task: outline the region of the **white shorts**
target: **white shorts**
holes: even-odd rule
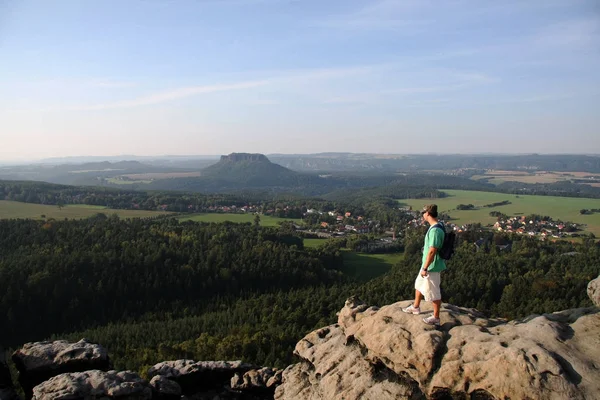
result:
[[[424,297],[424,301],[428,301],[441,300],[440,279],[441,272],[429,272],[427,277],[422,277],[420,271],[415,282],[415,289],[419,291]]]

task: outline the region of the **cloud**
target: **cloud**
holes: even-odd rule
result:
[[[339,79],[360,74],[364,74],[390,67],[391,64],[384,63],[370,65],[346,67],[300,70],[272,71],[269,77],[263,79],[239,82],[235,83],[200,86],[193,86],[183,87],[142,96],[134,99],[94,105],[74,106],[59,109],[73,111],[88,111],[130,108],[134,107],[158,104],[202,94],[230,91],[236,91],[254,89],[270,85],[303,85],[312,80],[329,79]]]
[[[369,93],[336,93],[325,89],[321,82],[316,86],[309,83],[316,81],[327,81],[337,86],[336,79],[347,85],[346,89],[355,89],[358,76],[381,78],[382,74],[392,74],[398,77],[399,69],[407,69],[406,60],[397,61],[351,66],[294,70],[265,71],[255,75],[255,79],[229,83],[180,87],[149,94],[130,99],[120,100],[106,103],[42,108],[35,111],[93,111],[131,108],[159,104],[203,94],[231,91],[247,91],[269,86],[285,91],[306,92],[319,103],[373,103],[379,101],[382,95],[429,93],[448,91],[498,81],[483,73],[439,68],[422,70],[435,84],[416,86],[385,90],[374,90]],[[135,83],[97,79],[84,82],[88,86],[111,88],[135,86]],[[415,61],[417,65],[421,60],[416,57]]]
[[[118,81],[104,80],[100,80],[102,81],[91,81],[85,84],[88,86],[100,88],[121,88],[132,87],[136,86],[136,83],[132,82]]]
[[[480,72],[464,71],[445,69],[435,69],[427,71],[438,81],[442,77],[448,84],[416,86],[395,88],[383,91],[384,94],[409,94],[432,93],[451,91],[482,85],[499,82],[499,79]]]
[[[325,28],[353,30],[400,30],[407,34],[415,34],[423,31],[435,21],[429,18],[417,18],[413,15],[415,10],[420,10],[422,2],[413,0],[398,1],[390,0],[381,0],[354,11],[344,14],[331,16],[313,21],[312,25]]]
[[[499,101],[499,103],[534,103],[541,102],[554,101],[573,98],[583,94],[581,93],[563,93],[561,94],[550,94],[536,95],[525,97],[508,99]]]
[[[372,97],[368,95],[355,95],[353,96],[336,96],[328,98],[322,101],[325,104],[363,104],[372,102]]]
[[[600,19],[596,18],[581,18],[577,19],[573,19],[560,22],[547,26],[535,35],[532,40],[536,44],[544,46],[558,46],[570,48],[592,47],[597,49],[597,45],[600,40]]]
[[[387,90],[382,93],[389,94],[406,94],[429,93],[433,93],[445,91],[455,90],[460,88],[466,86],[466,84],[453,84],[455,85],[437,86],[411,87],[407,87]]]
[[[262,81],[252,81],[228,84],[201,86],[184,87],[140,97],[135,99],[103,104],[69,108],[69,110],[99,110],[123,108],[128,108],[140,106],[157,104],[201,94],[237,90],[241,90],[254,88],[266,85],[268,81],[264,80]]]

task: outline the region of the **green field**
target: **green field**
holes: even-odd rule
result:
[[[136,210],[126,210],[110,209],[105,207],[99,206],[76,204],[78,205],[65,205],[61,210],[55,205],[46,205],[26,203],[0,200],[0,219],[12,219],[21,218],[42,219],[41,215],[45,215],[48,218],[62,219],[66,218],[71,219],[78,219],[87,218],[96,214],[101,213],[108,215],[116,214],[122,218],[126,218],[147,217],[168,214],[167,212]]]
[[[152,180],[124,180],[118,179],[115,177],[111,178],[108,178],[107,181],[108,182],[112,184],[122,185],[143,184],[147,184],[152,183]]]
[[[580,224],[586,224],[583,230],[594,233],[596,237],[600,235],[600,213],[589,215],[581,215],[579,211],[583,209],[600,209],[600,199],[574,198],[566,197],[519,195],[490,192],[455,190],[443,190],[449,197],[438,199],[409,199],[399,200],[399,203],[412,206],[414,210],[419,210],[427,203],[437,203],[439,212],[447,212],[451,217],[453,223],[460,224],[480,222],[484,225],[495,223],[496,218],[488,215],[492,211],[498,211],[510,216],[535,214],[542,215],[547,215],[556,220],[568,221]],[[509,200],[512,204],[490,208],[483,208],[482,205]],[[473,210],[455,210],[458,204],[472,204],[481,208]]]
[[[388,272],[392,267],[394,265],[401,261],[403,257],[403,253],[377,254],[358,253],[348,250],[343,253],[345,272],[363,282],[365,282]]]
[[[320,239],[314,238],[304,238],[303,241],[305,247],[310,248],[315,248],[320,246],[327,242],[327,239],[323,238],[318,238]]]
[[[199,214],[194,214],[190,216],[180,217],[179,221],[185,221],[210,222],[219,223],[227,221],[237,223],[254,223],[255,214],[216,213],[201,213]],[[277,226],[279,222],[286,221],[293,221],[299,223],[301,219],[289,219],[260,215],[261,226]]]

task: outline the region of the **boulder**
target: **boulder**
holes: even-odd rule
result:
[[[589,296],[595,306],[600,307],[600,276],[595,279],[589,282],[587,289],[588,296]]]
[[[183,394],[189,395],[214,389],[218,390],[224,387],[229,387],[232,378],[237,374],[244,374],[250,370],[259,368],[259,367],[239,361],[202,361],[198,362],[191,360],[177,360],[158,363],[149,369],[148,374],[151,378],[159,375],[178,383],[180,385]]]
[[[22,386],[27,398],[31,398],[33,387],[59,374],[70,372],[81,372],[96,369],[104,371],[110,369],[110,362],[106,351],[101,345],[90,343],[85,338],[75,343],[65,341],[43,342],[27,343],[13,354],[12,358],[19,372],[19,381]]]
[[[600,391],[600,310],[593,307],[535,316],[509,322],[503,319],[487,318],[476,310],[442,304],[441,325],[437,327],[424,324],[422,318],[432,313],[430,303],[423,303],[421,315],[405,314],[400,309],[409,305],[410,301],[400,302],[380,308],[369,307],[356,298],[350,298],[340,312],[337,324],[312,332],[297,344],[295,354],[302,359],[301,363],[288,367],[283,374],[283,381],[274,394],[276,399],[326,399],[331,398],[360,399],[431,398],[526,399],[584,399],[594,398]]]
[[[283,371],[266,367],[259,369],[253,369],[243,374],[237,372],[232,379],[230,384],[232,389],[246,393],[255,393],[253,394],[268,396],[272,398],[276,387],[281,383],[281,376]]]
[[[454,393],[472,393],[476,391],[488,393],[494,398],[590,399],[600,391],[600,312],[589,308],[570,310],[560,313],[529,317],[486,329],[472,325],[459,326],[450,330],[443,359],[428,385],[431,392],[436,392],[438,388]]]
[[[106,372],[98,370],[93,370],[84,372],[60,374],[34,387],[33,392],[33,400],[101,399],[138,400],[152,399],[152,391],[148,383],[134,373],[129,371],[124,371],[120,372],[112,371]]]
[[[153,392],[153,399],[166,400],[175,400],[180,399],[182,392],[181,386],[176,382],[169,379],[161,375],[155,375],[150,382]]]
[[[294,353],[302,359],[301,363],[290,366],[283,371],[282,384],[275,390],[275,399],[285,400],[290,399],[300,400],[327,399],[396,399],[417,398],[424,397],[416,382],[406,375],[398,375],[381,363],[372,363],[366,360],[362,350],[356,342],[347,342],[346,337],[341,327],[336,324],[310,333],[297,344]]]

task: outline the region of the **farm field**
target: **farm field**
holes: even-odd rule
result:
[[[123,185],[142,184],[147,184],[152,183],[152,180],[126,180],[120,179],[117,177],[112,177],[105,180],[109,183],[119,185]]]
[[[370,280],[386,273],[396,264],[401,261],[403,257],[403,253],[376,254],[358,253],[348,250],[343,252],[344,266],[345,272],[363,282]]]
[[[327,242],[328,239],[324,238],[318,238],[320,239],[314,238],[304,238],[303,241],[305,247],[310,248],[315,248],[320,246]]]
[[[79,204],[75,205],[65,205],[61,210],[55,205],[45,205],[10,201],[0,200],[0,219],[12,219],[21,218],[42,219],[41,215],[45,215],[48,218],[62,219],[66,218],[71,219],[78,219],[87,218],[99,213],[103,213],[109,215],[116,214],[121,218],[139,218],[170,214],[166,212],[139,210],[126,210],[112,209],[100,206],[86,205]]]
[[[211,222],[218,223],[227,221],[237,223],[253,223],[255,216],[254,214],[219,213],[203,213],[199,214],[195,214],[188,216],[180,217],[179,220],[184,221]],[[277,226],[279,222],[286,221],[293,221],[299,223],[301,219],[292,219],[280,218],[262,215],[260,215],[260,222],[262,226]]]
[[[151,183],[155,180],[174,178],[197,177],[201,176],[201,172],[168,172],[164,173],[151,173],[129,174],[125,174],[106,179],[108,183],[120,185],[143,184],[147,184]]]
[[[594,179],[600,179],[600,174],[597,174],[585,172],[563,172],[541,171],[532,172],[516,171],[489,170],[485,174],[472,176],[471,179],[476,180],[486,179],[488,182],[496,185],[505,182],[510,181],[528,183],[553,183],[563,181],[568,181],[572,179],[583,179],[587,177],[591,177]],[[596,185],[594,183],[589,184]]]
[[[577,198],[546,196],[518,195],[490,192],[455,190],[443,190],[449,197],[438,199],[407,199],[399,200],[399,203],[411,206],[414,210],[418,210],[428,203],[434,203],[438,205],[438,210],[449,214],[454,224],[474,223],[478,222],[484,225],[495,223],[496,218],[488,215],[492,211],[498,211],[510,216],[534,214],[547,215],[556,220],[568,221],[588,225],[583,227],[585,231],[600,235],[600,213],[588,215],[581,215],[579,211],[583,209],[600,209],[600,199]],[[455,210],[458,204],[472,204],[480,208],[473,210]],[[489,208],[483,208],[482,205],[509,200],[511,204]]]
[[[201,176],[201,172],[197,171],[195,172],[176,172],[154,173],[128,174],[122,175],[120,176],[133,180],[156,180],[161,179],[176,178],[197,177]]]

